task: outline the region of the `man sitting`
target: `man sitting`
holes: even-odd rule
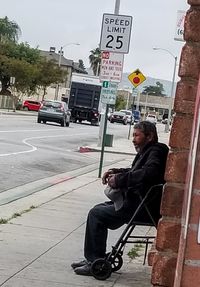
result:
[[[114,189],[118,189],[122,190],[123,200],[121,208],[116,208],[116,205],[111,201],[99,204],[93,207],[88,213],[85,236],[84,252],[85,260],[75,263],[71,265],[77,275],[91,275],[90,270],[91,263],[98,258],[104,258],[106,253],[106,246],[108,231],[108,229],[114,230],[120,227],[129,221],[140,202],[138,192],[139,192],[143,197],[150,187],[156,184],[164,183],[164,177],[168,148],[165,144],[158,142],[158,139],[156,127],[153,123],[146,121],[142,121],[142,122],[135,124],[133,134],[133,144],[137,152],[137,154],[130,168],[111,169],[104,173],[101,183],[106,184]],[[142,214],[138,220],[143,220]],[[155,208],[160,209],[156,205]]]

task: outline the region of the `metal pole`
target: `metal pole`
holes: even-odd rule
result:
[[[106,108],[105,115],[104,123],[103,134],[102,141],[101,154],[100,159],[99,172],[98,177],[100,178],[101,176],[103,163],[104,149],[106,136],[107,122],[108,106],[108,104],[106,104]],[[119,13],[120,4],[120,0],[116,0],[115,3],[115,7],[114,14],[118,15]]]
[[[138,90],[137,99],[136,110],[139,111],[140,97],[140,92]]]
[[[62,45],[59,52],[59,57],[58,64],[59,68],[61,65],[61,61],[63,49]],[[57,84],[55,94],[55,100],[59,99],[58,98],[59,90],[59,84]]]
[[[119,15],[120,4],[120,0],[116,0],[115,3],[115,7],[114,14]]]
[[[107,122],[108,106],[108,104],[106,104],[105,118],[103,132],[102,143],[101,152],[100,161],[99,168],[99,172],[98,177],[101,178],[102,171],[103,161],[104,152],[105,142],[106,136]]]
[[[168,115],[167,123],[165,125],[165,132],[169,132],[170,128],[171,114],[172,107],[173,95],[175,81],[175,77],[177,61],[177,56],[174,56],[173,53],[172,53],[168,50],[163,48],[155,47],[154,46],[153,50],[161,50],[165,51],[171,55],[174,59],[174,65],[172,81],[171,89],[170,100]]]
[[[148,93],[146,94],[145,105],[144,118],[145,121],[147,111],[147,107],[148,97],[149,94]]]
[[[172,108],[173,94],[174,90],[175,78],[176,68],[177,62],[177,58],[175,55],[174,60],[174,67],[172,81],[171,89],[170,100],[168,115],[167,125],[166,123],[165,128],[165,132],[169,132],[170,128],[171,114]]]

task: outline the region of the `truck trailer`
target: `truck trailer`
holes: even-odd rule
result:
[[[69,102],[69,108],[71,111],[71,121],[76,122],[88,121],[93,125],[98,125],[100,116],[99,111],[99,105],[101,89],[102,85],[98,77],[84,74],[72,73],[72,77],[70,93]]]

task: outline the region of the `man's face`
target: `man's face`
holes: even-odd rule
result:
[[[145,136],[143,132],[139,129],[134,129],[133,133],[133,137],[132,141],[137,152],[138,152],[151,140],[150,137]]]

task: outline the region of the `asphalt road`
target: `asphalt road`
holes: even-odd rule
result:
[[[0,169],[1,175],[0,192],[2,192],[41,179],[77,169],[82,167],[86,167],[99,162],[99,154],[82,154],[78,152],[78,147],[89,145],[93,143],[97,143],[99,135],[99,127],[93,126],[89,124],[77,124],[71,123],[69,128],[54,124],[38,124],[36,121],[36,113],[32,116],[10,115],[0,115]],[[127,137],[129,132],[129,126],[124,126],[120,124],[112,124],[108,123],[107,133],[112,133],[116,138],[123,137]]]

